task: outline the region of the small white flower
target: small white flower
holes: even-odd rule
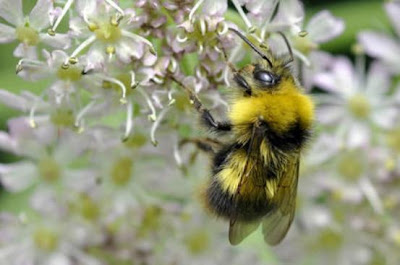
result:
[[[6,24],[0,23],[0,42],[10,42],[16,40],[20,42],[14,52],[15,57],[37,58],[36,47],[39,43],[43,43],[52,47],[63,49],[69,48],[70,40],[66,34],[58,34],[52,37],[47,34],[47,32],[43,32],[50,24],[50,15],[53,10],[53,1],[49,0],[38,0],[31,12],[28,16],[24,17],[22,7],[22,0],[0,0],[0,16],[10,24]]]
[[[131,9],[123,10],[124,14],[116,13],[105,3],[100,3],[93,1],[78,1],[80,17],[72,18],[70,24],[71,34],[76,37],[85,39],[75,50],[71,56],[75,56],[85,48],[89,47],[88,56],[93,52],[97,52],[97,56],[99,54],[104,62],[115,54],[119,60],[126,64],[134,60],[140,59],[144,56],[146,49],[155,55],[153,44],[143,37],[133,32],[137,26],[135,23],[136,15],[135,11]]]

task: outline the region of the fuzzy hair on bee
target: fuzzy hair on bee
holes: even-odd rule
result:
[[[229,240],[232,245],[238,244],[261,225],[265,241],[271,245],[277,245],[285,236],[293,220],[296,206],[296,196],[301,152],[306,145],[311,134],[314,116],[314,105],[310,97],[306,95],[291,70],[290,65],[293,60],[292,50],[285,36],[280,33],[288,49],[288,55],[278,57],[268,50],[264,53],[237,30],[229,28],[262,57],[257,63],[249,64],[238,70],[230,64],[235,85],[226,121],[217,121],[190,89],[185,88],[194,106],[200,114],[203,124],[218,135],[221,139],[202,139],[193,140],[199,147],[211,154],[211,175],[201,193],[201,198],[206,208],[211,214],[229,220]]]

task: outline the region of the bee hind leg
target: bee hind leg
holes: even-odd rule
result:
[[[181,140],[178,145],[179,149],[180,149],[184,146],[189,143],[193,144],[199,149],[207,153],[215,154],[222,147],[222,143],[219,141],[214,139],[208,138],[187,138]]]

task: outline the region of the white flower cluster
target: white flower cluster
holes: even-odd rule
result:
[[[327,11],[318,12],[306,24],[303,4],[298,0],[153,0],[55,0],[38,0],[28,15],[23,12],[22,0],[0,0],[0,43],[18,42],[13,55],[20,59],[16,67],[17,76],[31,82],[44,79],[47,85],[38,92],[26,90],[17,95],[12,88],[0,89],[0,103],[20,111],[20,116],[8,120],[8,131],[0,131],[0,148],[16,157],[13,163],[0,163],[0,182],[7,195],[25,194],[25,207],[0,213],[0,264],[24,265],[171,264],[265,264],[269,260],[250,243],[238,251],[228,247],[224,225],[203,214],[193,195],[209,173],[202,155],[192,147],[179,148],[180,140],[199,136],[190,100],[178,83],[193,89],[207,106],[217,112],[230,107],[218,90],[230,86],[230,64],[247,62],[252,53],[227,28],[239,28],[252,42],[267,43],[275,53],[285,52],[276,32],[283,32],[288,38],[296,58],[295,67],[306,89],[317,86],[327,92],[317,95],[321,125],[304,171],[310,178],[301,178],[299,220],[291,236],[300,244],[284,243],[276,254],[285,257],[284,252],[304,248],[304,260],[311,252],[317,261],[326,250],[348,257],[346,246],[357,246],[357,251],[365,251],[368,262],[392,249],[389,243],[400,244],[400,225],[389,218],[391,224],[386,230],[382,225],[386,205],[374,185],[370,175],[376,176],[376,182],[383,186],[399,176],[399,127],[392,126],[399,122],[399,89],[391,89],[390,73],[380,63],[373,63],[365,75],[363,54],[358,56],[358,69],[353,69],[347,58],[336,58],[319,50],[319,45],[341,34],[344,29],[344,22]],[[368,47],[373,41],[365,41],[365,50],[389,65],[396,62]],[[376,250],[368,245],[369,237],[376,238],[380,231],[386,235]],[[399,209],[400,199],[394,192],[387,196],[391,209]],[[397,15],[399,6],[388,3],[389,15]],[[346,229],[355,229],[362,236],[351,239]],[[360,36],[361,41],[372,37],[372,32]],[[385,136],[393,143],[383,149]],[[369,162],[386,163],[387,168]],[[349,228],[341,222],[345,220],[353,225]]]

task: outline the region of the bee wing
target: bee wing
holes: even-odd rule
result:
[[[242,242],[244,238],[245,238],[259,227],[261,220],[258,220],[250,222],[244,222],[231,220],[229,230],[229,240],[231,245],[236,245]]]
[[[275,197],[276,208],[264,217],[262,224],[262,229],[265,242],[271,245],[277,245],[286,235],[293,220],[296,206],[296,199],[298,179],[299,169],[299,162],[300,154],[294,160],[294,162],[288,166],[288,170],[282,175],[278,185]]]

